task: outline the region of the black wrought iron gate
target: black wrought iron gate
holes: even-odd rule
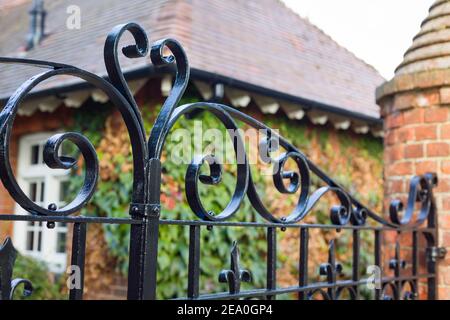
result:
[[[375,299],[413,299],[417,297],[420,280],[426,281],[428,299],[436,298],[436,260],[440,254],[437,248],[436,208],[432,191],[437,184],[437,177],[432,174],[412,178],[406,209],[400,201],[394,201],[389,208],[391,220],[386,220],[365,207],[322,171],[294,146],[262,123],[228,106],[212,103],[197,103],[178,106],[189,80],[188,60],[181,45],[173,39],[165,39],[149,45],[146,32],[134,22],[114,27],[107,37],[103,53],[109,80],[72,66],[45,61],[8,58],[0,58],[0,63],[25,64],[47,69],[22,84],[10,98],[0,115],[0,178],[14,200],[30,214],[26,216],[12,215],[0,215],[0,221],[29,221],[46,222],[50,228],[56,221],[73,224],[71,264],[79,267],[83,277],[86,242],[86,226],[91,223],[131,225],[129,256],[128,299],[155,299],[157,285],[158,233],[160,225],[181,225],[189,228],[190,236],[189,244],[188,283],[186,299],[227,299],[252,298],[273,299],[282,294],[297,293],[299,299],[340,299],[345,290],[351,299],[359,299],[361,286],[372,283]],[[133,191],[128,218],[90,217],[75,215],[87,203],[95,191],[99,168],[95,148],[81,133],[68,132],[54,135],[47,142],[44,149],[44,161],[51,168],[71,169],[76,163],[75,159],[60,155],[59,150],[63,141],[70,141],[78,147],[85,160],[85,179],[80,191],[73,201],[61,208],[51,205],[47,208],[40,207],[28,198],[19,186],[13,174],[9,157],[9,145],[12,126],[20,103],[33,88],[43,81],[58,75],[66,75],[80,78],[104,92],[119,110],[125,122],[131,140],[134,170]],[[210,112],[229,130],[237,130],[236,119],[266,133],[260,148],[267,161],[274,165],[273,182],[278,191],[285,194],[299,194],[297,204],[291,213],[282,218],[271,213],[260,198],[253,182],[243,140],[239,135],[232,136],[237,166],[236,185],[232,199],[223,211],[216,214],[204,208],[198,190],[198,183],[214,185],[221,181],[222,167],[215,155],[196,156],[188,168],[185,182],[188,202],[197,220],[168,220],[160,216],[161,155],[168,132],[179,118],[195,110]],[[231,243],[230,268],[220,272],[218,281],[228,284],[229,292],[200,295],[200,230],[213,227],[218,228],[236,227],[265,229],[267,234],[267,287],[241,291],[241,283],[251,281],[251,270],[240,265],[238,242]],[[138,107],[123,76],[118,59],[118,42],[124,32],[130,32],[136,43],[121,49],[127,58],[144,57],[150,50],[150,58],[155,67],[173,65],[176,70],[174,85],[159,114],[148,139]],[[339,280],[338,276],[342,271],[342,265],[336,261],[334,240],[330,242],[328,261],[322,264],[319,271],[326,279],[322,282],[308,283],[309,230],[314,229],[347,229],[352,232],[353,246],[351,280]],[[277,233],[287,229],[297,229],[300,240],[298,270],[298,285],[290,287],[278,287],[277,282]],[[9,238],[0,249],[0,299],[10,299],[19,285],[24,285],[24,294],[32,294],[32,279],[11,279],[16,252]],[[396,244],[395,254],[388,264],[390,270],[383,270],[384,260],[382,240],[385,233],[412,234],[412,248],[411,273],[405,275],[402,270],[406,263],[400,255],[400,243]],[[380,268],[379,278],[360,278],[361,231],[373,232],[375,267]],[[321,198],[328,193],[335,194],[340,203],[330,210],[331,223],[327,225],[299,223],[310,213]],[[254,209],[265,222],[239,222],[231,219],[247,195]],[[420,272],[418,244],[421,237],[426,239],[427,253],[426,272]],[[70,290],[70,299],[83,299],[83,285]],[[311,191],[311,175],[316,175],[326,186]],[[296,164],[298,171],[288,171],[285,165],[288,160]],[[277,159],[271,156],[276,148],[285,150]],[[201,174],[200,169],[206,163],[209,168],[209,175]],[[166,49],[171,55],[164,55]],[[416,205],[418,214],[414,216]]]

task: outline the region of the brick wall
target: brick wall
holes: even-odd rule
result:
[[[406,198],[409,178],[413,175],[418,175],[428,172],[437,172],[439,184],[434,193],[436,199],[438,227],[437,245],[450,250],[450,117],[450,55],[448,48],[450,41],[450,34],[442,31],[448,29],[450,13],[450,0],[435,0],[429,10],[428,15],[420,25],[420,30],[414,38],[411,45],[405,53],[403,60],[396,70],[395,77],[377,89],[377,100],[382,109],[385,122],[386,135],[385,144],[385,179],[386,205],[394,198]],[[450,254],[446,258],[438,262],[438,298],[443,299],[450,299]]]
[[[378,90],[378,101],[383,110],[383,115],[385,119],[385,150],[384,154],[385,168],[385,208],[387,208],[391,200],[396,199],[406,200],[411,177],[429,172],[436,172],[439,180],[439,185],[434,191],[437,206],[439,235],[438,245],[450,249],[450,109],[450,86],[446,86],[448,71],[442,70],[436,70],[415,74],[399,75]],[[443,299],[450,299],[450,258],[448,254],[446,258],[438,263],[438,298]]]
[[[71,109],[60,107],[54,113],[37,112],[31,116],[17,116],[14,123],[11,137],[10,150],[10,158],[12,169],[16,171],[18,146],[18,142],[23,135],[46,131],[53,131],[58,129],[69,123],[73,111]],[[0,214],[10,214],[14,212],[15,202],[4,187],[2,183],[0,183]],[[0,241],[6,237],[4,236],[12,235],[12,223],[8,222],[2,222],[0,225]]]

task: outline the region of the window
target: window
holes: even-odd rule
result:
[[[47,140],[53,133],[40,133],[23,137],[19,143],[18,165],[17,180],[22,189],[32,201],[43,207],[48,207],[48,205],[54,203],[59,207],[63,206],[66,199],[68,184],[68,174],[71,170],[51,169],[46,166],[43,160],[43,152],[44,146]],[[21,221],[14,224],[14,237],[15,245],[21,253],[28,255],[41,260],[47,263],[51,271],[59,273],[65,270],[67,257],[66,252],[66,243],[67,225],[64,223],[57,223],[53,229],[48,229],[45,222],[25,222]],[[16,214],[29,214],[19,206],[16,206]]]
[[[26,250],[30,252],[42,252],[42,222],[27,222],[26,233]],[[33,181],[28,183],[29,190],[28,195],[31,200],[37,204],[41,205],[44,200],[44,194],[45,184],[42,180],[40,181]]]

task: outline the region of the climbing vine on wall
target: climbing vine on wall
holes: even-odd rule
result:
[[[273,128],[279,129],[282,134],[322,168],[363,201],[376,210],[381,211],[382,181],[382,142],[367,136],[349,136],[348,132],[338,132],[334,130],[309,126],[302,123],[290,121],[281,116],[264,117],[263,121]],[[92,108],[84,108],[78,112],[71,130],[84,132],[96,146],[100,164],[100,178],[98,189],[90,203],[80,214],[116,217],[127,217],[132,189],[132,155],[127,131],[119,115],[104,107],[94,113]],[[231,243],[235,240],[239,240],[241,251],[241,264],[252,271],[253,278],[252,287],[263,288],[265,284],[266,270],[265,256],[266,252],[265,229],[222,228],[215,226],[212,230],[202,229],[201,250],[201,287],[203,291],[216,292],[227,289],[217,281],[217,272],[228,266]],[[185,295],[187,286],[187,264],[189,231],[187,227],[161,226],[158,263],[158,298],[168,298]],[[175,163],[173,156],[180,141],[175,135],[168,137],[163,153],[162,219],[196,219],[185,199],[184,180],[187,164]],[[105,225],[95,234],[101,253],[93,251],[91,255],[107,255],[108,265],[98,266],[98,259],[87,259],[87,278],[92,273],[91,277],[105,277],[105,269],[125,275],[127,270],[129,235],[129,225]],[[297,282],[298,246],[298,235],[291,232],[280,233],[279,240],[278,278],[280,285],[293,285]],[[235,187],[235,165],[225,165],[222,183],[216,186],[202,186],[200,191],[205,207],[219,213],[230,199]],[[289,212],[295,201],[295,196],[286,197],[277,193],[272,184],[270,176],[261,174],[261,164],[252,166],[252,172],[258,191],[267,202],[268,207],[280,214]],[[326,261],[327,240],[336,236],[336,232],[312,231],[311,242],[312,265]],[[172,130],[183,128],[192,133],[196,124],[201,123],[202,128],[224,128],[211,114],[201,113],[191,119],[181,118]],[[315,213],[307,218],[306,222],[328,223],[328,212],[333,198],[320,204]],[[246,200],[234,219],[241,221],[256,221],[260,219]],[[143,105],[142,110],[146,128],[151,128],[159,106]],[[338,248],[343,259],[349,254],[350,237],[342,231]],[[194,102],[199,100],[195,94],[188,94],[182,103]],[[75,191],[82,179],[75,177],[71,187]],[[198,141],[192,138],[189,142],[193,150],[198,146]],[[315,181],[316,186],[320,186],[320,181]],[[109,282],[105,280],[102,284],[106,286]],[[96,266],[92,269],[89,262]],[[247,127],[239,124],[243,130]],[[75,174],[80,175],[79,169]]]

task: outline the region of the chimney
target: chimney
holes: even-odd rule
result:
[[[45,23],[46,13],[44,6],[43,0],[33,0],[31,8],[29,12],[30,16],[30,29],[29,33],[27,37],[26,51],[30,50],[38,44],[40,43],[45,34]]]

